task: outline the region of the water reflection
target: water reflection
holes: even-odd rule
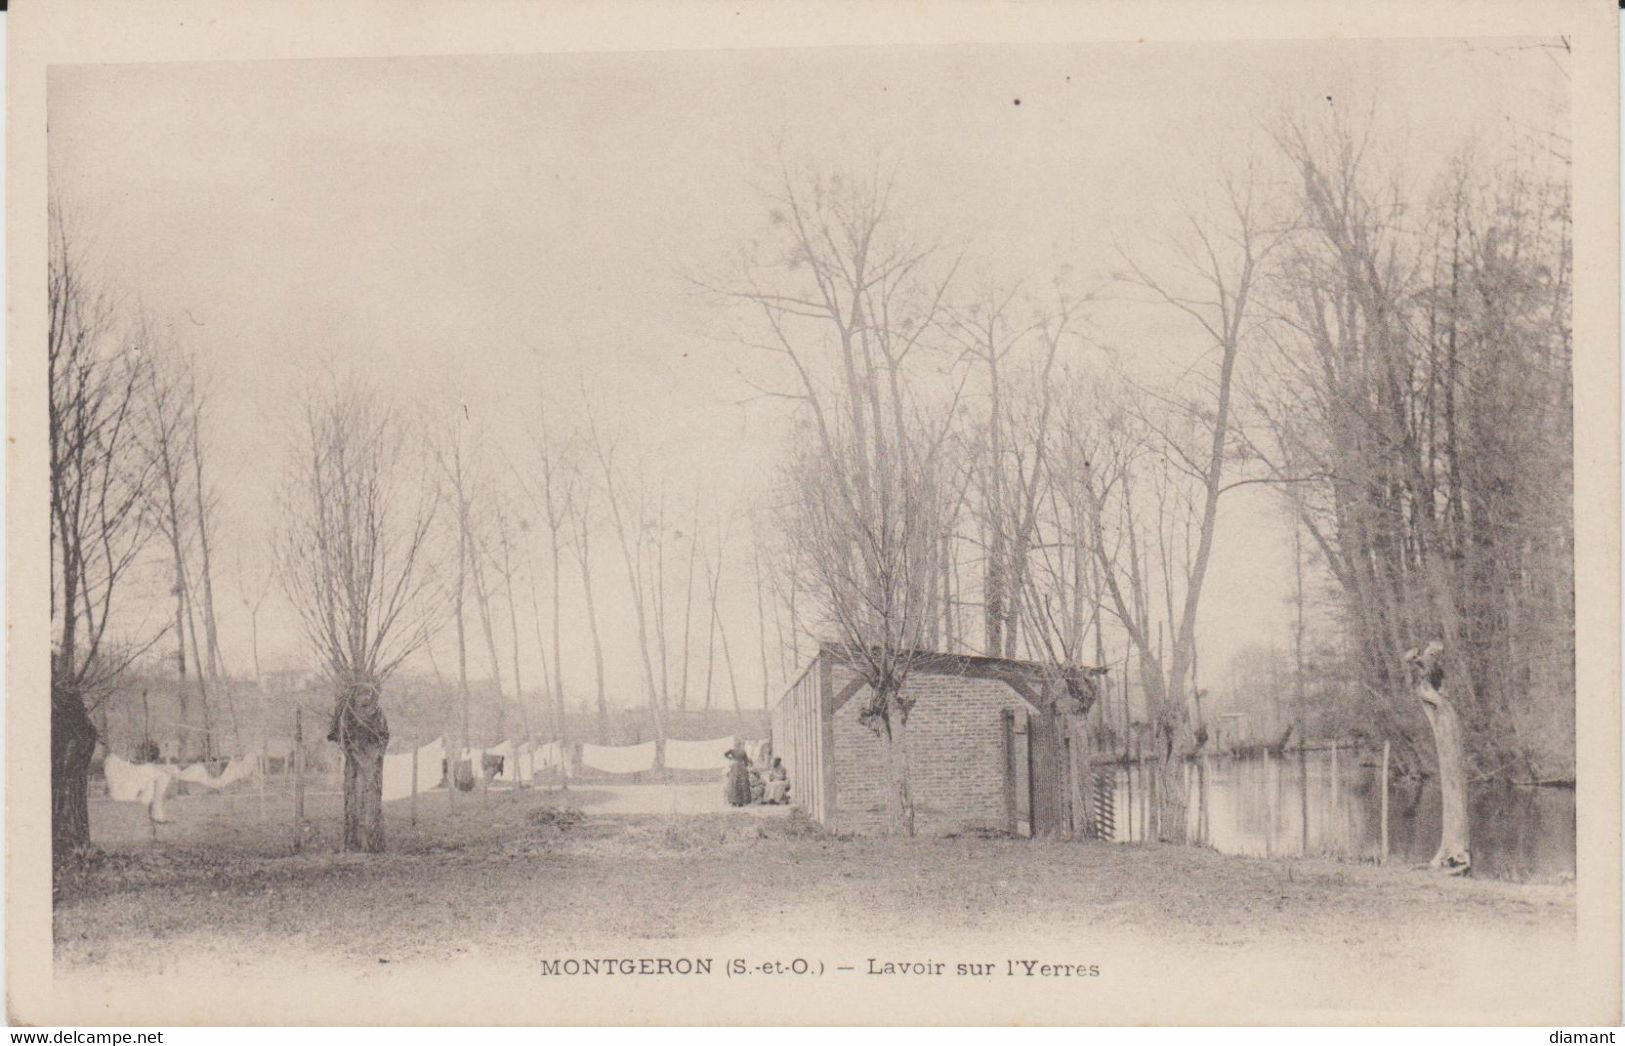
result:
[[[1187,822],[1192,841],[1204,842],[1221,852],[1263,856],[1308,854],[1375,860],[1381,849],[1380,770],[1371,755],[1345,749],[1306,752],[1306,789],[1295,750],[1286,757],[1210,757],[1202,767],[1187,767]],[[1523,787],[1492,783],[1468,788],[1475,875],[1521,881],[1544,881],[1573,876],[1575,869],[1575,795],[1571,789]],[[1389,861],[1425,864],[1438,846],[1441,811],[1439,792],[1432,782],[1395,780],[1389,790]],[[1152,816],[1148,769],[1127,770],[1116,767],[1113,804],[1116,840],[1141,841]]]

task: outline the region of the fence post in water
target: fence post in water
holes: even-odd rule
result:
[[[1379,863],[1386,863],[1389,853],[1389,829],[1388,825],[1389,799],[1389,770],[1390,742],[1385,740],[1383,746],[1381,770],[1380,829],[1380,852]]]
[[[1274,839],[1276,829],[1277,791],[1274,787],[1271,777],[1271,759],[1270,750],[1266,745],[1263,750],[1262,776],[1268,815],[1266,821],[1266,856],[1272,856]]]
[[[1126,793],[1127,811],[1126,841],[1134,842],[1135,809],[1134,802],[1133,773],[1134,769],[1132,748],[1130,741],[1125,738],[1124,760],[1123,767]]]
[[[1339,743],[1334,740],[1331,751],[1331,763],[1332,806],[1335,811],[1340,806],[1340,779],[1339,756]]]
[[[1300,856],[1309,856],[1309,797],[1306,746],[1306,736],[1300,720],[1298,760],[1300,781],[1300,811],[1301,827]]]
[[[296,706],[294,730],[294,749],[292,755],[294,774],[293,790],[294,794],[294,830],[293,849],[297,854],[302,848],[304,812],[303,751],[302,710]]]
[[[418,819],[418,749],[414,747],[411,751],[412,766],[411,775],[410,822],[415,827]]]
[[[1200,834],[1203,845],[1211,845],[1210,824],[1210,791],[1212,786],[1211,763],[1208,752],[1204,751],[1201,757],[1200,798]]]

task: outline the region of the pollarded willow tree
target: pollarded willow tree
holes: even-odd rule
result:
[[[61,212],[54,205],[50,214],[48,289],[48,415],[50,470],[51,733],[50,738],[53,868],[89,849],[88,778],[98,737],[88,712],[139,651],[116,643],[110,622],[153,527],[141,504],[148,466],[135,441],[136,402],[146,366],[139,353],[122,348],[110,300],[87,273]]]
[[[927,333],[935,330],[955,266],[939,264],[937,250],[911,236],[892,211],[892,183],[882,176],[855,177],[837,173],[798,177],[785,170],[768,215],[774,233],[756,254],[746,258],[737,280],[717,290],[755,320],[740,339],[780,364],[758,380],[766,394],[795,401],[801,409],[804,428],[789,468],[783,525],[806,591],[822,612],[822,626],[846,648],[851,664],[867,685],[860,707],[862,720],[888,743],[894,830],[913,834],[905,733],[911,703],[905,684],[939,618],[937,581],[949,511],[940,475],[948,422],[922,422],[927,404],[918,379]],[[951,420],[951,408],[934,416]]]
[[[943,439],[918,424],[893,433],[881,454],[840,425],[827,441],[803,441],[788,470],[784,530],[804,573],[802,582],[823,613],[827,628],[838,637],[845,661],[868,684],[859,694],[858,719],[876,733],[887,745],[890,806],[894,832],[911,836],[916,832],[906,729],[915,699],[906,686],[913,668],[929,653],[927,639],[936,611],[934,580],[938,570],[948,503],[940,455]],[[864,486],[854,481],[860,472],[869,478]]]
[[[1464,150],[1424,193],[1380,167],[1367,148],[1370,130],[1330,117],[1325,124],[1289,123],[1280,131],[1281,146],[1299,179],[1293,207],[1302,214],[1277,282],[1280,324],[1257,400],[1258,455],[1273,475],[1310,477],[1285,488],[1340,590],[1350,652],[1365,693],[1357,709],[1377,733],[1409,735],[1419,753],[1431,746],[1444,793],[1464,796],[1465,779],[1573,780],[1574,694],[1570,190],[1566,158],[1513,145],[1497,165]],[[1460,834],[1442,845],[1439,866],[1459,871],[1471,866],[1464,817]],[[1424,654],[1437,681],[1419,690],[1413,677]],[[1431,730],[1422,729],[1414,696],[1419,693]]]
[[[311,392],[306,398],[291,471],[283,499],[285,513],[276,548],[280,577],[314,653],[335,691],[328,738],[339,745],[344,757],[342,846],[346,850],[383,852],[382,769],[390,733],[382,703],[383,687],[400,663],[427,642],[440,612],[441,589],[426,552],[434,510],[433,488],[411,464],[417,459],[399,418],[372,389],[353,381]]]

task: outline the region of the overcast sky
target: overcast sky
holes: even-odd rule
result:
[[[52,181],[106,276],[204,359],[212,380],[229,561],[263,550],[288,434],[282,420],[291,395],[328,359],[371,375],[405,400],[436,401],[453,388],[498,446],[515,439],[539,390],[567,396],[583,376],[674,496],[702,485],[720,501],[748,502],[760,486],[783,423],[783,404],[753,402],[735,374],[743,349],[718,337],[719,317],[682,277],[724,272],[737,246],[766,229],[767,204],[758,190],[782,155],[831,167],[895,163],[899,212],[924,234],[966,250],[978,279],[1042,278],[1066,265],[1084,282],[1119,268],[1114,243],[1130,250],[1171,220],[1174,203],[1224,165],[1269,153],[1268,129],[1280,113],[1343,105],[1376,113],[1378,157],[1427,181],[1453,149],[1547,120],[1564,82],[1543,50],[1436,41],[1234,45],[1170,44],[625,54],[57,67],[48,82]],[[1252,490],[1226,504],[1199,631],[1204,665],[1217,665],[1246,643],[1285,641],[1291,548],[1270,495]],[[1184,367],[1201,346],[1171,317],[1107,302],[1088,319],[1094,336],[1155,364]],[[635,692],[637,672],[619,577],[604,577],[615,689]],[[738,584],[729,597],[730,639],[758,695],[752,597]],[[272,609],[261,643],[268,664],[304,660],[285,608]],[[565,653],[567,684],[583,696],[591,688],[584,629],[572,620]],[[246,667],[247,616],[229,612],[223,622],[227,660]]]

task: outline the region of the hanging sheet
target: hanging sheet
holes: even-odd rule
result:
[[[529,783],[536,771],[535,750],[530,742],[515,744],[512,754],[505,759],[502,770],[497,779],[505,783]]]
[[[382,800],[391,801],[409,797],[413,793],[412,776],[415,753],[411,752],[385,754],[383,765],[382,784]]]
[[[674,770],[726,770],[728,765],[726,753],[734,747],[736,740],[732,735],[712,740],[696,741],[668,739],[665,743],[665,767]]]
[[[651,741],[636,745],[612,747],[587,744],[581,745],[581,759],[582,765],[610,773],[627,774],[650,770],[654,766],[656,751],[655,742]]]
[[[163,764],[132,764],[110,753],[103,764],[110,799],[123,802],[138,802],[147,806],[149,819],[160,822],[165,820],[163,801],[176,774],[173,767]]]
[[[217,790],[222,789],[241,780],[254,777],[258,767],[254,760],[244,757],[238,757],[230,760],[219,775],[211,774],[208,763],[196,763],[182,769],[176,776],[178,780],[203,786]]]
[[[415,757],[417,761],[417,786],[419,793],[438,787],[443,783],[445,751],[442,739],[437,739],[415,750]]]
[[[493,773],[492,781],[511,783],[513,778],[515,759],[515,746],[513,741],[505,741],[500,744],[485,750],[484,755],[486,759],[501,759],[501,768]]]
[[[104,763],[104,774],[107,782],[109,797],[116,801],[150,803],[155,795],[154,788],[160,786],[166,791],[175,773],[172,767],[162,764],[132,764],[110,753]]]
[[[495,770],[493,781],[510,784],[515,783],[517,779],[517,757],[518,745],[512,741],[506,741],[499,745],[487,750],[486,756],[501,759],[500,769]]]

